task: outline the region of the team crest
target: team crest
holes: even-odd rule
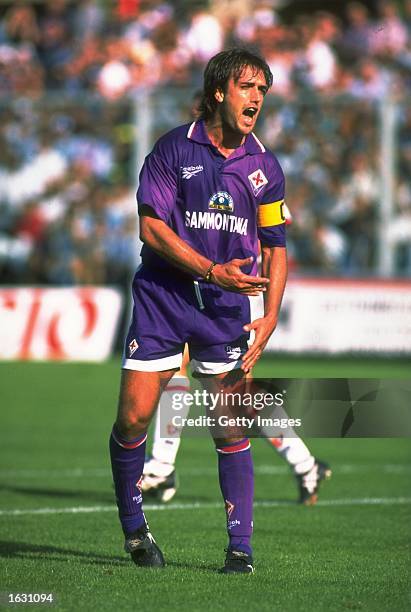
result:
[[[230,518],[235,506],[234,504],[227,500],[225,500],[225,503],[227,516],[228,520]]]
[[[129,352],[130,358],[138,348],[139,346],[136,340],[134,338],[129,344]]]
[[[257,196],[263,188],[268,182],[268,181],[261,169],[257,169],[257,170],[248,176],[254,195]]]
[[[220,210],[222,211],[233,212],[234,208],[234,204],[232,196],[228,193],[224,191],[219,191],[211,196],[208,206],[211,209]]]

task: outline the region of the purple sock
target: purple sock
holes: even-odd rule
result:
[[[143,524],[146,522],[142,508],[142,495],[140,485],[140,481],[142,476],[145,458],[145,451],[147,434],[146,433],[132,440],[127,440],[120,435],[115,425],[114,426],[110,438],[110,452],[113,478],[115,487],[117,504],[119,512],[119,516],[123,531],[125,535],[131,534]]]
[[[252,551],[250,542],[253,526],[253,507],[254,481],[253,466],[249,440],[246,438],[238,442],[217,448],[220,486],[226,507],[227,521],[227,529],[229,537],[229,549],[242,551],[251,555]]]

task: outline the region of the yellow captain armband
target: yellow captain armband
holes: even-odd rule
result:
[[[259,205],[258,210],[258,217],[257,221],[258,227],[264,228],[265,227],[269,227],[285,223],[284,206],[284,200],[280,200],[275,202],[264,204]]]

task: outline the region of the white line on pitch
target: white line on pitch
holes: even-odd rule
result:
[[[118,510],[115,506],[79,506],[75,507],[55,508],[21,509],[0,510],[0,516],[46,515],[57,514],[77,514],[111,512]],[[402,505],[411,504],[411,498],[405,497],[398,497],[394,498],[365,498],[322,500],[318,501],[316,506],[326,507],[351,506],[386,505]],[[184,504],[154,505],[146,504],[143,508],[147,511],[168,511],[202,509],[214,509],[223,508],[223,504],[218,502],[200,503],[202,502],[193,502]],[[254,507],[259,508],[268,508],[284,506],[297,506],[295,502],[281,501],[261,501],[254,502]]]
[[[75,468],[48,470],[44,469],[32,470],[20,469],[0,470],[0,478],[4,479],[11,478],[37,478],[41,479],[46,478],[81,478],[110,477],[111,475],[109,468]],[[372,472],[395,473],[407,473],[411,472],[411,464],[376,464],[339,464],[332,466],[333,472],[341,474]],[[263,465],[255,465],[255,473],[262,475],[276,475],[289,474],[290,471],[287,465],[283,465],[261,464]],[[212,475],[216,474],[216,467],[205,468],[203,467],[185,468],[178,468],[179,474],[183,476],[188,475],[193,476]]]

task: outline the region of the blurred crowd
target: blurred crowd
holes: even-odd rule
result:
[[[0,173],[0,275],[3,283],[34,283],[60,285],[83,284],[114,284],[125,286],[138,258],[135,197],[131,189],[132,140],[134,131],[130,105],[126,102],[107,105],[104,101],[96,99],[66,102],[45,99],[41,104],[20,97],[11,104],[0,105],[2,119],[0,129],[2,143]]]
[[[217,0],[203,1],[119,0],[115,2],[51,0],[37,3],[16,0],[0,8],[0,274],[3,283],[73,284],[82,283],[125,284],[138,259],[134,192],[136,137],[132,96],[144,92],[150,95],[154,120],[162,114],[177,123],[164,126],[164,130],[189,119],[187,100],[201,84],[202,69],[211,56],[232,45],[248,45],[260,51],[269,63],[275,80],[266,103],[267,109],[257,129],[260,136],[277,154],[287,177],[287,202],[294,218],[290,231],[290,251],[295,271],[358,274],[375,272],[378,255],[378,206],[381,193],[380,122],[382,101],[389,97],[396,108],[397,153],[395,190],[397,255],[395,260],[397,273],[411,272],[411,114],[409,102],[411,63],[411,0],[378,2],[372,11],[360,2],[347,2],[341,15],[326,9],[294,14],[287,0]],[[171,96],[180,112],[168,113]]]
[[[401,15],[396,2],[385,0],[378,2],[376,13],[371,15],[367,7],[359,2],[348,2],[343,19],[326,10],[307,15],[299,14],[285,20],[278,7],[293,3],[270,0],[217,0],[203,1],[121,0],[109,2],[94,0],[47,0],[40,4],[16,0],[3,13],[0,25],[0,94],[38,96],[45,91],[54,90],[66,92],[97,91],[111,100],[127,92],[169,84],[190,85],[202,75],[200,69],[210,57],[227,46],[251,44],[258,48],[267,60],[276,76],[272,92],[288,98],[296,97],[302,87],[330,93],[347,92],[361,99],[377,99],[381,97],[387,84],[387,68],[394,72],[399,87],[403,78],[408,79],[411,62],[409,40],[411,21],[411,0],[404,1]]]
[[[376,273],[378,266],[381,231],[387,242],[393,241],[395,232],[397,247],[394,254],[395,273],[411,275],[411,109],[402,108],[398,121],[401,132],[400,145],[397,150],[396,177],[394,188],[394,209],[390,227],[381,228],[379,209],[382,195],[381,166],[381,137],[379,127],[379,110],[367,103],[350,100],[330,101],[320,99],[314,104],[283,104],[267,114],[264,125],[265,140],[276,153],[286,175],[286,195],[293,218],[289,231],[289,250],[292,269],[296,271],[313,271],[354,276]]]

